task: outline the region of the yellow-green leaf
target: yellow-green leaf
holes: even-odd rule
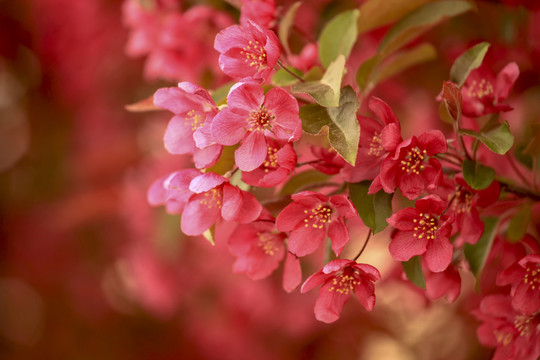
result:
[[[342,89],[338,108],[326,108],[315,104],[311,104],[304,106],[300,109],[300,117],[302,120],[303,130],[314,135],[319,134],[324,128],[328,128],[328,136],[331,146],[348,162],[353,165],[355,164],[360,134],[360,128],[356,116],[356,112],[359,106],[357,95],[351,87],[348,86]]]
[[[461,133],[475,138],[480,141],[485,145],[493,152],[502,155],[506,153],[513,146],[514,140],[514,136],[510,133],[508,121],[504,121],[500,126],[493,129],[489,131],[483,132],[477,132],[472,130],[464,129],[459,130]]]
[[[476,190],[482,190],[488,188],[493,181],[495,177],[495,171],[490,167],[484,166],[478,163],[471,160],[465,160],[462,165],[462,170],[464,178],[469,185]]]
[[[453,64],[450,73],[450,79],[460,87],[463,85],[469,74],[473,70],[479,67],[482,63],[484,57],[490,45],[490,44],[486,42],[482,42],[467,50],[456,59]]]
[[[490,251],[497,231],[496,232],[499,222],[499,218],[488,217],[483,219],[484,225],[484,233],[475,245],[467,244],[465,246],[464,253],[472,271],[477,278],[483,268]]]
[[[360,12],[357,8],[337,15],[325,26],[319,38],[319,57],[323,66],[327,68],[330,64],[336,60],[339,55],[343,55],[345,59],[348,57],[357,39],[357,22]]]

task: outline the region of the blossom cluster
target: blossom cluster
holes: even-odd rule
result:
[[[483,322],[477,331],[482,344],[497,348],[495,359],[536,359],[540,354],[540,254],[537,235],[518,219],[537,205],[540,197],[534,168],[517,167],[511,150],[514,140],[507,122],[498,119],[513,108],[507,102],[520,71],[516,63],[510,62],[495,76],[493,65],[482,61],[489,44],[479,42],[454,60],[449,81],[440,78],[442,93],[433,95],[433,103],[440,102],[439,128],[416,126],[414,135],[404,136],[410,127],[399,119],[387,101],[370,93],[378,86],[377,77],[363,66],[354,67],[352,51],[357,35],[345,37],[338,51],[326,42],[338,20],[341,27],[356,26],[357,11],[348,11],[328,23],[318,41],[305,41],[299,54],[291,54],[286,34],[295,26],[278,21],[281,9],[273,0],[257,1],[244,0],[240,8],[240,24],[233,24],[216,10],[212,11],[213,25],[220,27],[212,44],[219,55],[216,64],[217,78],[231,80],[216,92],[184,79],[176,86],[157,89],[152,98],[155,106],[173,113],[164,135],[164,144],[169,153],[191,155],[193,167],[178,170],[156,180],[147,193],[151,205],[165,205],[168,212],[181,215],[181,229],[186,235],[203,236],[213,242],[216,229],[226,222],[237,224],[228,241],[229,252],[237,259],[232,270],[258,280],[267,277],[284,262],[283,288],[290,292],[298,287],[311,254],[326,252],[325,263],[305,279],[300,292],[306,292],[321,286],[314,309],[317,320],[329,323],[336,321],[353,293],[367,312],[375,307],[375,284],[382,276],[375,266],[357,262],[372,235],[388,238],[388,252],[395,261],[403,263],[404,275],[417,285],[425,286],[425,295],[432,300],[445,296],[450,302],[459,299],[462,274],[472,271],[480,281],[483,273],[495,271],[497,290],[485,296],[475,314]],[[134,1],[126,1],[128,24],[139,29],[133,32],[128,49],[132,53],[150,52],[148,65],[160,59],[161,70],[183,65],[171,52],[194,50],[192,44],[178,45],[184,50],[168,48],[166,40],[193,8],[178,18],[172,16],[170,4],[162,3],[152,12],[138,8]],[[524,248],[510,260],[510,267],[496,269],[489,266],[497,244],[507,242],[507,236]],[[368,236],[357,256],[343,256],[345,248],[351,243],[351,223],[364,222]],[[357,82],[343,74],[358,71]],[[296,10],[293,5],[286,15],[289,22]],[[203,50],[195,56],[207,60]],[[534,179],[521,184],[521,178]],[[392,211],[385,216],[384,206]]]

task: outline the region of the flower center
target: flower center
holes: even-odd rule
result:
[[[472,199],[474,195],[469,192],[469,191],[461,189],[462,188],[458,186],[456,189],[455,196],[455,200],[452,206],[453,210],[457,212],[457,213],[461,213],[465,212],[469,213],[472,207]]]
[[[401,162],[402,167],[401,168],[402,170],[407,172],[407,173],[411,172],[418,175],[420,171],[424,169],[424,165],[422,165],[425,159],[426,150],[420,151],[419,147],[415,147],[410,149],[405,157]]]
[[[381,134],[376,132],[373,136],[371,141],[369,150],[368,155],[376,156],[380,156],[383,151],[381,135]]]
[[[479,82],[478,83],[475,79],[470,84],[467,90],[467,95],[471,98],[477,98],[481,100],[486,97],[492,95],[494,92],[493,87],[491,83],[485,79],[483,79]]]
[[[537,324],[535,324],[536,322],[534,316],[517,315],[514,320],[514,326],[515,328],[518,332],[520,336],[524,336],[526,337],[530,335]]]
[[[347,295],[353,291],[356,285],[360,284],[360,281],[356,279],[353,275],[349,275],[341,273],[332,279],[333,286],[329,288],[329,292],[335,291],[336,293]]]
[[[265,172],[268,172],[277,168],[278,166],[278,161],[277,156],[278,148],[276,148],[269,146],[267,149],[267,156],[265,160],[262,165],[262,168],[263,166]]]
[[[209,209],[216,207],[220,209],[222,206],[221,198],[221,194],[220,191],[219,191],[214,188],[204,193],[204,198],[200,200],[200,203],[205,206]]]
[[[270,123],[275,117],[271,112],[262,105],[258,110],[252,110],[248,119],[248,123],[251,125],[249,131],[257,130],[259,131],[263,131],[270,128]]]
[[[537,287],[540,288],[540,264],[536,264],[536,266],[527,266],[526,271],[526,273],[523,281],[530,286],[532,290],[535,290]]]
[[[248,45],[242,49],[241,54],[245,57],[244,62],[249,63],[249,67],[254,66],[260,67],[264,65],[266,61],[266,52],[263,46],[259,42],[255,40],[256,41],[249,41]]]
[[[195,110],[193,109],[186,114],[185,120],[186,124],[190,124],[191,126],[192,131],[194,131],[199,127],[204,127],[204,117]]]
[[[320,204],[315,208],[311,209],[311,211],[305,210],[304,211],[305,214],[310,214],[304,219],[305,227],[309,227],[310,224],[314,228],[322,229],[325,224],[331,222],[332,209],[327,205]]]
[[[413,236],[422,239],[425,235],[429,241],[429,239],[434,239],[435,234],[438,229],[438,221],[433,215],[429,214],[420,213],[418,218],[412,221],[417,225],[413,228],[414,232]]]
[[[271,233],[265,232],[261,233],[257,233],[258,239],[257,247],[258,246],[259,247],[263,250],[265,254],[272,256],[276,253],[278,252],[279,248],[276,243],[274,236]]]

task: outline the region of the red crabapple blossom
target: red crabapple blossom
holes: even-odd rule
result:
[[[393,193],[397,187],[400,189],[404,196],[411,200],[417,198],[425,189],[434,190],[440,182],[442,178],[442,168],[440,162],[433,157],[435,154],[447,152],[447,148],[446,139],[440,130],[429,130],[417,137],[415,136],[402,142],[396,147],[395,151],[389,154],[384,160],[381,166],[380,173],[374,180],[369,190],[370,193],[374,193],[381,189],[388,193]]]
[[[527,315],[532,315],[540,312],[540,254],[532,254],[526,256],[497,275],[497,285],[502,286],[511,285],[512,305],[514,309]]]
[[[344,218],[350,218],[356,216],[356,211],[348,198],[344,195],[335,195],[329,198],[325,195],[311,191],[304,191],[299,193],[292,195],[293,202],[284,208],[277,217],[276,226],[279,231],[290,232],[288,243],[289,251],[298,256],[304,256],[312,253],[316,251],[327,235],[332,242],[332,249],[338,256],[349,240],[349,235],[348,230],[344,222]]]
[[[310,146],[311,153],[317,158],[311,162],[310,161],[310,165],[317,170],[325,174],[332,175],[338,174],[344,166],[346,162],[336,150],[332,148],[328,148],[317,146]]]
[[[183,213],[181,221],[181,229],[185,234],[194,236],[203,234],[207,230],[220,219],[242,223],[249,223],[258,218],[262,210],[262,206],[258,202],[252,194],[242,190],[230,184],[227,178],[211,172],[208,172],[194,178],[190,183],[188,189],[180,189],[184,192],[191,192],[192,194],[186,204]]]
[[[279,265],[285,253],[285,249],[284,242],[286,238],[286,234],[276,230],[274,222],[263,219],[260,221],[255,221],[248,224],[241,224],[234,230],[229,239],[229,250],[236,258],[233,268],[234,273],[244,273],[254,280],[262,279],[270,275]]]
[[[213,120],[212,129],[212,134],[217,143],[224,145],[233,145],[241,143],[235,152],[235,162],[242,171],[252,171],[263,165],[268,155],[268,147],[273,144],[266,139],[270,138],[278,141],[291,142],[296,141],[301,137],[302,125],[299,116],[298,102],[282,88],[273,88],[265,95],[262,86],[255,82],[243,82],[234,86],[227,97],[228,107],[219,112]]]
[[[276,19],[276,5],[274,0],[242,0],[241,12],[240,17],[240,21],[241,25],[248,25],[250,20],[264,28],[270,29],[274,26]]]
[[[479,212],[478,208],[486,207],[496,202],[499,196],[500,190],[500,186],[497,181],[493,181],[489,187],[483,190],[476,190],[470,187],[464,179],[462,174],[460,173],[455,175],[453,179],[445,178],[436,192],[440,195],[446,194],[448,200],[452,202],[448,210],[449,214],[455,215],[455,224],[454,231],[459,231],[459,237],[455,240],[454,245],[458,247],[465,243],[474,244],[479,240],[483,233],[484,229],[484,224],[480,218]]]
[[[461,290],[461,277],[458,270],[454,266],[450,265],[443,272],[432,272],[428,270],[424,270],[425,277],[426,295],[429,299],[433,300],[438,299],[444,296],[450,303],[456,301],[460,294]]]
[[[161,205],[165,205],[168,213],[182,213],[187,202],[192,193],[182,189],[188,189],[190,183],[193,179],[201,174],[201,172],[195,169],[188,169],[190,168],[177,171],[162,177],[155,181],[148,190],[147,197],[148,203],[153,206]]]
[[[453,248],[449,238],[452,228],[451,220],[448,215],[442,215],[447,203],[435,195],[430,195],[416,201],[415,208],[410,207],[401,210],[391,216],[386,222],[398,229],[389,246],[389,250],[393,258],[399,261],[408,261],[414,256],[423,254],[428,268],[431,272],[440,272],[446,269],[450,263],[452,258]]]
[[[395,150],[398,145],[402,142],[400,125],[399,121],[390,107],[382,100],[376,97],[371,97],[369,101],[369,109],[376,115],[376,119],[360,116],[357,117],[361,127],[359,146],[357,154],[356,162],[354,167],[349,164],[345,165],[341,172],[342,177],[349,182],[357,182],[365,180],[372,180],[380,173],[380,166],[389,153]]]
[[[330,262],[325,265],[322,270],[310,276],[303,284],[301,290],[302,293],[309,291],[317,286],[322,285],[314,309],[315,315],[317,319],[326,323],[330,323],[339,319],[342,309],[353,293],[355,294],[362,305],[367,311],[371,311],[374,307],[375,301],[374,286],[373,282],[380,279],[380,272],[374,267],[367,264],[359,264],[352,260],[342,259],[338,259]]]
[[[512,107],[500,103],[507,98],[515,82],[519,75],[519,67],[513,62],[506,65],[495,77],[493,73],[484,66],[474,70],[470,73],[461,91],[463,100],[463,112],[466,116],[477,117],[487,114],[495,113],[512,110]]]
[[[158,89],[154,95],[154,104],[159,107],[164,108],[176,114],[169,122],[164,137],[165,148],[172,154],[192,154],[196,168],[204,168],[212,166],[218,159],[222,150],[222,146],[217,144],[213,141],[210,129],[211,123],[218,110],[208,91],[194,84],[187,82],[182,82],[176,87]]]
[[[483,322],[477,330],[477,334],[480,341],[483,345],[496,348],[493,360],[507,360],[511,359],[530,360],[536,360],[540,355],[540,313],[533,315],[526,315],[519,312],[512,308],[510,296],[501,295],[489,295],[483,299],[478,310],[474,312],[477,318]]]
[[[223,72],[233,78],[238,80],[246,78],[262,79],[266,80],[279,58],[281,52],[278,38],[272,31],[264,28],[249,19],[245,25],[236,25],[230,26],[219,32],[215,38],[214,47],[221,54],[219,57],[219,65]]]
[[[279,142],[267,137],[267,155],[265,160],[259,167],[252,171],[246,172],[242,172],[242,180],[249,185],[263,187],[273,187],[278,185],[285,181],[289,175],[296,167],[297,157],[293,147],[290,143],[285,143],[284,145],[280,146]]]

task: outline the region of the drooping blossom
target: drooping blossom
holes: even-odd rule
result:
[[[185,206],[181,220],[181,228],[184,233],[192,236],[201,235],[220,219],[241,223],[249,223],[258,218],[262,210],[262,207],[252,194],[242,190],[230,184],[227,178],[211,172],[208,172],[194,178],[190,183],[188,188],[179,189],[180,192],[191,194]]]
[[[300,262],[298,257],[290,252],[287,252],[285,261],[284,265],[283,276],[283,286],[284,290],[288,292],[292,292],[300,283],[302,279],[302,274]]]
[[[442,178],[442,168],[440,162],[433,157],[435,154],[447,152],[447,146],[446,139],[440,130],[429,130],[417,137],[415,136],[402,142],[396,147],[395,151],[389,154],[383,161],[380,169],[380,173],[374,180],[369,190],[370,194],[377,192],[382,188],[386,193],[393,193],[397,187],[400,189],[404,196],[411,200],[417,198],[425,189],[434,190],[440,182]]]
[[[201,172],[195,169],[188,169],[190,168],[180,170],[164,176],[153,182],[147,193],[147,201],[151,206],[165,205],[168,213],[174,214],[178,214],[182,213],[187,202],[192,193],[187,191],[182,191],[182,189],[188,189],[190,183],[193,179],[201,174]]]
[[[242,180],[246,183],[250,185],[262,187],[274,187],[282,183],[296,167],[297,157],[293,147],[290,143],[286,143],[280,146],[280,142],[274,140],[270,138],[266,138],[267,148],[267,153],[266,158],[262,164],[259,167],[252,171],[246,172],[242,172]]]
[[[484,229],[484,224],[480,218],[479,212],[478,208],[486,207],[496,202],[499,196],[500,190],[500,186],[497,181],[493,181],[489,187],[483,190],[475,190],[468,185],[460,172],[452,179],[445,177],[437,189],[436,193],[443,197],[447,197],[449,201],[452,201],[448,211],[455,216],[455,223],[454,232],[459,231],[459,236],[454,242],[455,246],[460,247],[465,243],[474,244],[479,240],[483,233]]]
[[[515,82],[519,75],[519,67],[513,62],[506,65],[496,76],[487,68],[483,66],[471,71],[464,85],[461,90],[463,101],[463,114],[467,116],[476,117],[488,114],[509,111],[513,108],[505,104],[500,103],[507,98]]]
[[[297,141],[301,135],[302,129],[299,114],[298,102],[282,88],[273,88],[265,95],[262,86],[255,82],[244,82],[236,85],[232,88],[227,98],[228,107],[217,114],[212,123],[212,135],[216,142],[223,145],[234,145],[241,142],[235,153],[235,162],[242,171],[251,171],[261,166],[267,158],[269,145],[268,137],[278,141],[289,142]]]
[[[246,78],[262,79],[266,80],[279,58],[281,52],[278,38],[271,30],[265,29],[252,21],[248,21],[245,25],[236,25],[230,26],[219,32],[215,38],[214,47],[220,53],[219,60],[219,65],[224,73],[238,80]]]
[[[423,255],[429,270],[433,272],[440,272],[446,269],[450,263],[452,258],[453,248],[449,238],[452,228],[451,219],[447,214],[441,215],[446,207],[447,203],[435,195],[430,195],[416,201],[415,208],[410,207],[400,210],[387,219],[387,222],[398,230],[392,239],[389,246],[389,250],[393,258],[399,261],[408,261],[414,256],[419,255]]]
[[[250,20],[259,25],[263,28],[270,29],[275,25],[276,19],[276,5],[274,0],[242,0],[242,5],[240,11],[240,21],[241,25],[248,25]]]
[[[320,66],[318,51],[318,47],[316,43],[307,43],[303,48],[299,54],[292,54],[288,56],[289,60],[294,67],[305,73],[311,69],[316,66]]]
[[[434,300],[438,299],[444,296],[449,302],[454,302],[459,297],[461,290],[461,278],[459,272],[454,266],[450,265],[443,272],[432,272],[428,270],[424,270],[426,290],[426,295],[429,299]]]
[[[362,116],[358,116],[358,120],[361,128],[361,133],[355,166],[348,164],[345,165],[341,172],[342,177],[349,182],[359,182],[365,180],[372,180],[379,174],[381,165],[384,159],[402,142],[400,125],[399,121],[390,107],[382,100],[376,97],[371,97],[369,101],[369,109],[376,115],[375,119]]]
[[[270,275],[279,265],[285,254],[285,247],[284,242],[286,238],[286,234],[275,230],[275,224],[271,216],[262,217],[257,220],[248,224],[241,224],[234,230],[229,239],[229,250],[236,258],[233,268],[234,273],[244,273],[251,278],[255,280],[264,278]]]
[[[194,84],[187,82],[180,82],[178,86],[158,89],[154,95],[154,105],[168,110],[176,115],[169,121],[164,137],[165,148],[172,154],[192,154],[196,168],[206,168],[212,166],[219,158],[223,147],[213,141],[210,128],[212,121],[218,110],[208,91]]]
[[[127,55],[135,57],[148,55],[144,70],[145,77],[151,80],[161,78],[174,81],[185,80],[193,82],[201,81],[202,76],[210,71],[213,75],[214,85],[222,84],[226,77],[219,69],[217,65],[218,54],[212,48],[214,38],[218,31],[233,24],[233,20],[228,14],[206,6],[194,6],[182,14],[178,1],[162,0],[153,2],[155,6],[145,8],[138,1],[129,0],[124,3],[123,12],[123,21],[131,30],[126,49]]]
[[[339,154],[336,150],[332,148],[328,148],[317,146],[312,146],[310,147],[312,154],[317,158],[310,162],[310,166],[321,172],[325,174],[332,175],[338,174],[345,164],[347,162]]]
[[[302,285],[301,292],[304,293],[311,290],[317,286],[322,285],[314,308],[314,312],[317,320],[327,323],[335,322],[338,319],[345,304],[354,292],[362,305],[367,311],[371,311],[375,305],[374,282],[380,279],[380,272],[374,267],[367,264],[359,264],[354,261],[345,259],[338,259],[330,262],[325,265],[322,270],[310,276]]]
[[[349,199],[344,195],[335,195],[329,198],[325,195],[311,191],[305,191],[292,195],[293,202],[284,208],[277,217],[276,226],[279,231],[290,232],[288,243],[289,251],[298,256],[304,256],[312,253],[316,251],[327,235],[331,240],[333,250],[338,256],[349,240],[349,235],[348,230],[344,222],[344,218],[350,218],[356,216],[357,213]]]
[[[532,254],[526,256],[503,271],[498,275],[496,281],[499,286],[511,285],[512,305],[514,309],[527,315],[531,315],[540,312],[540,254]]]
[[[505,295],[489,295],[484,298],[481,303],[479,309],[474,312],[475,316],[483,322],[477,330],[477,334],[480,341],[483,345],[496,348],[493,358],[495,360],[507,360],[511,359],[530,360],[536,360],[540,355],[540,313],[533,315],[526,315],[519,312],[512,308],[510,297]]]

